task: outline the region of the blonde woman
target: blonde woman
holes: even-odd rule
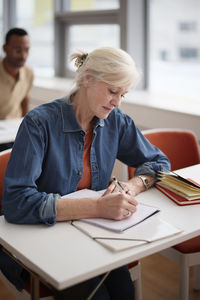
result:
[[[76,71],[75,83],[69,96],[35,108],[26,115],[20,128],[15,142],[5,179],[3,202],[4,215],[8,222],[33,224],[42,223],[53,226],[57,221],[73,220],[83,218],[97,217],[121,220],[133,214],[137,208],[137,203],[135,196],[153,185],[156,175],[156,171],[169,166],[168,160],[162,152],[148,142],[135,125],[133,120],[119,109],[120,103],[130,88],[138,83],[139,75],[132,57],[122,50],[106,47],[94,50],[90,53],[80,52],[71,55],[70,59],[75,61]],[[116,270],[112,271],[95,295],[93,299],[133,299],[134,292],[133,287],[127,267],[122,267]],[[108,186],[109,181],[116,158],[127,164],[136,168],[135,175],[130,181],[121,183],[126,193],[120,193],[113,183]],[[85,299],[101,278],[97,277],[85,283],[64,292],[64,299]],[[89,188],[95,190],[107,189],[104,195],[99,198],[65,199],[60,196],[84,188]],[[63,299],[60,293],[56,299]],[[79,292],[82,296],[75,294]]]

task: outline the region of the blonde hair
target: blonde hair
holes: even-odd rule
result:
[[[77,52],[70,55],[68,60],[73,61],[75,58],[75,66],[77,67],[75,80],[74,82],[74,86],[70,92],[70,95],[74,93],[81,87],[83,80],[85,74],[91,74],[94,79],[98,81],[102,81],[110,85],[120,87],[126,85],[132,85],[136,86],[140,78],[140,73],[137,69],[134,61],[128,53],[120,49],[116,49],[111,47],[103,47],[95,50],[88,54],[87,52],[81,50]]]

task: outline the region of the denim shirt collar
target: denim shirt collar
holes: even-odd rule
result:
[[[74,132],[81,131],[83,130],[76,118],[76,116],[72,105],[71,104],[70,97],[66,97],[68,98],[65,98],[61,106],[61,113],[63,128],[63,132]],[[94,128],[97,128],[98,126],[103,127],[104,125],[104,120],[99,118],[95,117],[94,126]]]

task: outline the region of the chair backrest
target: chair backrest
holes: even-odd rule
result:
[[[188,130],[174,129],[153,129],[151,130],[146,130],[142,131],[143,135],[154,145],[164,152],[170,161],[172,170],[180,169],[186,167],[196,164],[200,163],[200,149],[196,135],[192,131]],[[128,167],[129,178],[133,177],[134,168]]]
[[[12,149],[10,149],[0,152],[0,215],[1,213],[1,202],[2,198],[3,186],[4,177],[11,152]],[[53,299],[52,293],[50,289],[42,284],[40,282],[40,299],[42,300],[43,298],[46,299]],[[28,282],[25,286],[24,288],[27,293],[28,294],[22,294],[24,295],[23,299],[30,299],[30,292],[31,288],[30,287],[30,283]],[[22,295],[21,296],[19,295],[20,298],[19,299],[22,299]],[[18,290],[17,292],[17,295],[19,294]],[[16,295],[17,299],[18,299],[18,298]]]
[[[8,162],[10,157],[11,151],[11,149],[10,149],[0,152],[0,214],[1,212],[1,202],[2,198],[3,186],[4,177]]]

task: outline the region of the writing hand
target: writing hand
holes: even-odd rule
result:
[[[98,199],[98,205],[97,203],[98,211],[98,215],[103,218],[113,219],[117,220],[121,220],[126,218],[130,216],[136,211],[136,207],[138,203],[136,199],[134,199],[131,195],[124,193],[116,192],[118,193],[113,192],[108,194],[104,195]]]

